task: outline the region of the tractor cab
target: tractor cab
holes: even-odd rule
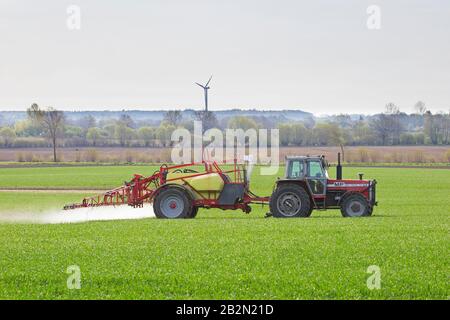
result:
[[[336,167],[336,179],[331,179],[327,170],[329,166],[324,156],[290,156],[286,158],[286,165],[285,178],[277,180],[275,188],[270,198],[270,204],[271,214],[275,217],[306,217],[310,216],[313,209],[323,210],[328,209],[341,209],[342,215],[346,217],[367,216],[372,214],[373,208],[376,204],[375,197],[376,180],[363,180],[361,174],[359,180],[342,180],[342,167],[340,163],[340,154],[338,154],[338,163]]]
[[[305,181],[313,194],[320,195],[324,195],[326,192],[327,181],[329,178],[327,170],[328,165],[323,156],[312,157],[306,156],[299,156],[297,157],[290,157],[286,158],[286,168],[285,179],[296,180],[301,180]]]

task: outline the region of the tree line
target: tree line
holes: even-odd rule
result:
[[[353,116],[346,114],[335,115],[325,118],[311,118],[301,121],[284,121],[271,119],[264,117],[246,117],[237,115],[218,120],[213,112],[196,112],[194,118],[184,119],[182,111],[168,111],[158,126],[139,123],[124,112],[118,119],[97,121],[93,116],[87,116],[78,121],[68,121],[63,112],[50,108],[40,108],[36,103],[27,109],[27,119],[18,121],[13,125],[0,127],[0,147],[54,147],[54,160],[56,160],[56,147],[167,147],[171,145],[171,135],[174,128],[181,127],[193,131],[193,120],[202,121],[204,131],[213,127],[223,129],[267,129],[278,128],[280,133],[280,146],[382,145],[450,145],[450,113],[440,113],[432,114],[426,107],[424,103],[419,101],[415,107],[415,112],[411,114],[404,113],[393,103],[387,104],[383,113],[369,116]]]
[[[369,146],[422,145],[448,145],[450,141],[450,113],[441,113],[433,114],[428,110],[419,109],[420,112],[409,114],[403,113],[393,104],[388,104],[384,113],[352,119],[350,115],[343,114],[330,117],[329,121],[317,122],[312,126],[307,126],[303,123],[280,124],[280,144],[284,146],[325,146],[342,145],[356,146],[365,145]]]

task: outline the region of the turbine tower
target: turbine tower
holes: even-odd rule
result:
[[[208,81],[205,85],[202,85],[196,82],[196,84],[204,89],[205,106],[205,111],[208,112],[208,90],[210,89],[209,84],[212,78],[212,76],[211,76]]]

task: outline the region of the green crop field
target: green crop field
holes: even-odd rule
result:
[[[44,224],[0,223],[0,299],[87,299],[91,298],[170,299],[339,299],[347,298],[364,299],[449,299],[449,264],[450,170],[438,169],[344,168],[344,177],[355,178],[358,172],[365,172],[365,177],[378,179],[378,206],[370,218],[342,218],[339,211],[315,211],[310,219],[286,219],[262,218],[268,209],[255,204],[250,215],[239,212],[212,210],[201,210],[195,220],[162,220],[152,219],[91,222],[72,224]],[[122,166],[116,167],[0,168],[0,188],[101,189],[119,186],[134,173],[151,174],[157,167]],[[25,212],[36,215],[81,199],[84,193],[50,191],[46,192],[12,191],[0,191],[0,218]],[[256,167],[250,188],[258,195],[270,195],[275,176],[260,176]],[[78,265],[81,271],[81,290],[67,289],[67,266]],[[370,275],[367,270],[373,264],[381,269],[381,289],[369,290],[365,283]]]

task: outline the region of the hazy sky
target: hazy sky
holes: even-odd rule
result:
[[[35,102],[43,106],[52,106],[63,109],[124,109],[200,108],[203,104],[203,92],[194,82],[204,82],[213,74],[210,93],[210,108],[214,110],[239,107],[244,108],[278,109],[283,108],[300,109],[318,114],[347,113],[373,113],[383,111],[386,102],[395,102],[403,111],[411,112],[416,101],[423,100],[432,111],[450,110],[450,0],[371,1],[359,0],[302,1],[296,0],[259,1],[241,0],[182,0],[178,1],[140,0],[39,0],[0,0],[0,110],[23,109]],[[81,11],[81,30],[70,30],[67,26],[69,5],[78,5]],[[381,10],[380,30],[368,30],[368,5],[378,5]]]

